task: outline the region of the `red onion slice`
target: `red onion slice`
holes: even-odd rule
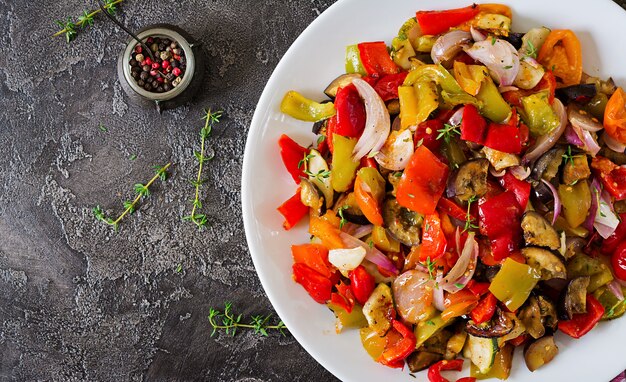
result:
[[[442,278],[438,277],[436,281],[435,285],[433,289],[433,304],[436,309],[440,311],[444,311],[445,310],[445,306],[444,291],[440,284]]]
[[[546,184],[546,185],[550,190],[553,195],[554,201],[554,210],[552,222],[551,224],[554,225],[557,219],[561,212],[561,206],[562,206],[560,198],[556,189],[551,183],[542,178],[542,182]]]
[[[454,30],[440,36],[435,42],[431,50],[431,57],[434,63],[437,64],[452,59],[459,52],[463,49],[463,44],[469,43],[472,38],[471,33],[459,30]]]
[[[594,226],[600,235],[605,239],[612,235],[615,231],[620,222],[619,218],[615,212],[609,193],[605,190],[602,190],[601,194],[599,194],[599,202],[597,211],[595,215]]]
[[[499,172],[495,170],[496,169],[490,166],[489,169],[490,174],[495,177],[498,178],[499,178],[505,175],[506,171],[506,169],[503,169],[499,171]]]
[[[486,40],[487,36],[483,33],[472,26],[471,28],[470,26],[470,33],[472,37],[472,39],[476,42],[482,41]]]
[[[458,126],[461,124],[464,111],[464,107],[461,107],[450,117],[448,123],[453,126]]]
[[[352,81],[364,102],[366,113],[366,121],[364,130],[353,151],[353,159],[360,160],[363,156],[377,152],[384,144],[390,132],[390,117],[388,111],[384,102],[373,88],[365,81],[359,78],[352,79]]]
[[[498,89],[500,93],[505,93],[511,91],[515,91],[519,90],[519,88],[515,86],[502,86],[498,88]]]
[[[619,301],[623,301],[624,299],[624,295],[620,285],[617,281],[618,280],[614,279],[607,285],[608,289],[612,292]]]
[[[466,53],[471,57],[487,66],[491,74],[500,86],[507,86],[511,85],[519,73],[520,67],[520,62],[518,53],[514,47],[507,41],[500,39],[487,39],[487,40],[475,42],[471,48],[465,49]]]
[[[590,131],[581,129],[577,131],[577,128],[573,124],[574,131],[580,132],[579,136],[583,142],[583,149],[594,157],[597,155],[601,148],[595,138],[591,135]]]
[[[442,280],[439,286],[450,293],[455,293],[464,288],[467,283],[471,280],[475,272],[479,249],[473,233],[472,231],[468,236],[465,242],[462,253],[454,266]]]
[[[571,126],[568,126],[565,131],[564,135],[567,142],[569,144],[581,147],[583,146],[583,142],[580,139],[577,134]]]
[[[595,218],[598,210],[598,205],[600,194],[600,185],[597,179],[594,178],[589,186],[591,193],[591,204],[590,208],[589,213],[586,218],[582,225],[586,229],[590,232],[592,232],[594,225]]]
[[[347,247],[352,248],[359,246],[365,248],[366,252],[365,259],[377,265],[387,272],[393,274],[398,274],[398,270],[391,260],[388,258],[374,246],[371,247],[362,241],[354,237],[343,232],[340,232],[340,236],[343,242]]]
[[[509,168],[509,169],[511,173],[515,178],[519,180],[523,180],[527,179],[530,175],[531,171],[530,167],[518,166],[514,166]]]
[[[409,128],[399,133],[394,130],[389,136],[379,152],[374,158],[384,168],[395,171],[399,171],[404,169],[408,163],[414,151],[413,135]]]
[[[625,145],[618,141],[613,138],[605,131],[602,135],[602,138],[607,147],[612,150],[619,153],[623,153],[626,149],[626,145]]]
[[[369,234],[373,231],[373,225],[370,224],[366,225],[359,225],[347,222],[349,223],[345,223],[341,230],[346,233],[359,239]]]
[[[555,99],[552,106],[555,112],[560,117],[560,124],[551,132],[545,135],[538,137],[535,143],[527,152],[524,157],[524,162],[526,163],[534,161],[554,146],[565,130],[568,124],[566,111],[561,101],[556,98]]]
[[[571,103],[567,109],[568,114],[568,118],[571,124],[576,127],[589,131],[593,132],[597,132],[603,129],[603,125],[598,121],[593,118],[586,112],[579,109]]]

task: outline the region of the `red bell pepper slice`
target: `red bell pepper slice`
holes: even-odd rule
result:
[[[371,295],[376,286],[375,280],[373,276],[369,274],[363,266],[359,265],[358,267],[353,270],[349,272],[350,286],[355,297],[359,304],[364,305]]]
[[[416,12],[416,18],[424,35],[437,35],[447,31],[452,27],[454,27],[472,19],[479,13],[479,7],[475,4],[467,7],[461,8],[438,11],[420,11]]]
[[[474,105],[469,104],[464,107],[460,129],[461,131],[461,139],[473,142],[480,144],[484,144],[487,126],[487,122],[480,114],[478,110]]]
[[[511,344],[516,347],[526,343],[529,337],[528,334],[524,333],[515,338],[511,340],[510,341]]]
[[[416,145],[420,143],[431,151],[436,152],[438,151],[441,145],[441,140],[437,140],[438,131],[444,128],[444,122],[438,119],[434,119],[423,122],[418,125],[414,135],[414,141]]]
[[[362,134],[365,127],[366,115],[364,103],[353,83],[339,89],[336,95],[334,103],[336,111],[336,126],[334,126],[332,133],[346,137],[357,138]]]
[[[522,147],[522,139],[523,137],[518,124],[519,119],[515,108],[513,108],[512,115],[508,123],[506,124],[489,123],[486,137],[483,145],[492,149],[507,153],[517,154],[521,153]]]
[[[523,210],[517,201],[515,194],[509,190],[502,193],[488,198],[481,198],[478,204],[479,216],[479,225],[481,232],[490,238],[492,254],[495,261],[499,261],[509,256],[511,252],[517,250],[521,236],[520,219]]]
[[[425,262],[429,259],[432,261],[442,256],[446,251],[447,241],[441,226],[441,222],[438,214],[436,213],[425,215],[423,226],[422,242],[419,255],[420,261]]]
[[[620,244],[617,248],[612,255],[611,260],[612,267],[615,275],[619,280],[626,281],[626,241]]]
[[[438,210],[447,214],[457,220],[463,222],[467,220],[467,210],[459,206],[453,201],[445,197],[441,197],[437,206]],[[473,220],[477,219],[471,214],[470,210],[470,216]]]
[[[301,192],[299,187],[294,196],[293,196],[286,201],[280,206],[276,209],[284,216],[285,220],[283,226],[285,230],[289,230],[295,226],[299,221],[309,213],[309,208],[302,203],[301,198]]]
[[[366,156],[365,156],[361,158],[359,166],[359,169],[365,167],[374,168],[378,169],[378,164],[374,158]]]
[[[329,118],[328,119],[326,125],[326,143],[328,147],[330,152],[333,153],[334,150],[332,142],[332,137],[334,133],[336,133],[338,123],[337,120],[337,114],[336,114]]]
[[[395,74],[401,71],[391,58],[386,45],[382,40],[377,42],[367,42],[358,44],[358,47],[361,60],[363,66],[368,75],[378,77],[383,77],[384,75]]]
[[[402,85],[404,81],[408,74],[408,72],[401,72],[394,74],[390,74],[383,77],[375,84],[374,89],[384,102],[390,101],[388,100],[398,99],[398,87]]]
[[[283,162],[287,170],[291,175],[295,182],[299,185],[300,181],[300,177],[306,177],[304,171],[304,167],[301,163],[308,151],[306,148],[301,146],[284,133],[279,139],[280,154]]]
[[[489,291],[489,289],[490,283],[484,282],[478,282],[473,279],[468,282],[468,283],[465,288],[475,295],[475,296],[479,298],[483,295]]]
[[[481,324],[491,319],[495,313],[498,299],[492,293],[488,293],[470,313],[471,319],[477,324]]]
[[[615,231],[607,238],[602,242],[601,249],[601,253],[607,255],[612,255],[620,244],[626,239],[626,213],[621,213],[623,214],[619,214],[620,222],[617,227]]]
[[[436,363],[429,367],[428,372],[428,376],[429,382],[449,382],[449,380],[441,376],[441,371],[449,371],[447,370],[461,371],[464,361],[461,359],[457,359],[453,360],[443,360]]]
[[[474,377],[464,377],[459,379],[455,382],[476,382],[477,379]]]
[[[587,294],[586,301],[587,312],[580,314],[574,314],[572,320],[560,321],[558,323],[558,329],[570,336],[577,339],[589,332],[600,320],[604,314],[605,310],[601,303],[591,294]]]
[[[351,290],[352,289],[341,280],[336,286],[337,292],[331,293],[331,302],[343,308],[347,313],[351,313],[353,308],[355,304],[355,297]]]
[[[415,350],[416,342],[417,344],[416,338],[412,330],[399,321],[394,319],[392,322],[393,329],[399,333],[403,337],[390,347],[385,348],[378,361],[386,365],[393,367],[403,366],[405,359]]]
[[[296,263],[292,265],[294,281],[302,285],[304,288],[315,301],[321,304],[326,303],[331,297],[332,286],[333,286],[332,282],[329,278],[325,277],[314,270],[303,264],[299,263]]]
[[[520,180],[515,177],[509,170],[500,179],[500,183],[504,188],[505,190],[513,192],[522,210],[525,210],[530,196],[531,188],[531,184],[524,180]]]
[[[320,244],[304,244],[300,245],[292,245],[291,248],[294,263],[302,263],[326,277],[330,279],[334,272],[332,266],[328,260],[328,256],[329,250],[324,246]]]
[[[398,203],[402,206],[414,211],[425,215],[434,213],[439,200],[445,190],[449,171],[449,168],[436,157],[429,149],[422,145],[417,148],[408,163],[398,184],[396,195]]]
[[[626,168],[622,166],[617,165],[607,158],[601,156],[592,157],[591,167],[595,175],[599,178],[605,188],[609,193],[612,196],[617,200],[626,200]]]

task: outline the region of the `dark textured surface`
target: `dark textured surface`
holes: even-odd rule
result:
[[[295,38],[333,0],[206,1],[194,0],[164,1],[132,0],[123,5],[122,20],[134,30],[149,23],[168,22],[184,26],[191,34],[204,41],[210,69],[201,94],[192,104],[161,115],[130,105],[115,76],[115,60],[125,41],[119,30],[98,16],[96,24],[69,45],[61,38],[48,38],[56,30],[52,20],[78,15],[86,2],[75,0],[56,2],[0,1],[0,122],[0,381],[48,380],[155,381],[192,380],[223,381],[293,381],[334,380],[289,336],[270,335],[267,339],[245,331],[233,338],[222,335],[211,337],[207,316],[210,308],[230,299],[242,314],[271,313],[271,307],[260,285],[247,250],[240,210],[240,177],[245,138],[258,97],[277,62]],[[188,181],[197,171],[192,151],[196,147],[202,109],[209,106],[227,111],[208,146],[217,153],[205,172],[211,181],[203,188],[204,211],[210,218],[211,226],[201,233],[180,218],[188,213],[193,190]],[[152,195],[132,218],[125,219],[117,233],[93,219],[90,208],[99,203],[109,214],[121,213],[121,201],[130,197],[133,183],[146,181],[152,174],[151,165],[174,161],[171,180],[164,184],[157,183]],[[97,128],[101,122],[107,129],[106,133]],[[174,271],[181,263],[182,273]]]

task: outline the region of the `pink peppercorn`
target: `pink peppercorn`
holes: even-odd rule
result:
[[[158,71],[156,70],[151,70],[150,73],[151,76],[154,77],[158,74]]]
[[[163,69],[167,69],[170,65],[169,61],[165,60],[163,62],[162,60],[162,65],[161,65]]]
[[[154,69],[159,69],[161,65],[159,63],[155,62],[153,62],[151,66],[153,70]]]
[[[180,68],[174,68],[172,71],[173,74],[178,77],[179,76],[180,76],[182,72]]]
[[[136,53],[141,53],[142,51],[142,46],[140,45],[136,45],[134,50],[135,50]]]
[[[145,65],[151,65],[152,63],[152,61],[150,57],[146,57],[145,60]]]

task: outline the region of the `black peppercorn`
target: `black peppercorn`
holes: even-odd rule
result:
[[[140,77],[142,80],[146,80],[149,76],[149,73],[147,71],[143,71],[142,73],[141,71]]]
[[[129,63],[132,67],[136,67],[139,64],[137,60],[135,59],[131,59],[129,62]]]
[[[172,60],[170,64],[173,68],[175,68],[179,66],[179,64],[177,60]]]
[[[167,92],[167,91],[171,90],[171,88],[170,84],[166,83],[163,86],[163,90]]]
[[[144,89],[148,91],[152,90],[152,85],[150,83],[147,83],[144,85]]]
[[[142,87],[146,84],[145,83],[144,81],[140,79],[140,80],[137,81],[137,85],[141,87]]]
[[[142,68],[142,70],[146,72],[150,71],[151,68],[150,65],[144,65]]]
[[[160,93],[164,91],[164,87],[162,86],[158,86],[156,90]]]
[[[158,50],[161,51],[165,50],[166,45],[163,43],[162,43],[158,45]]]

